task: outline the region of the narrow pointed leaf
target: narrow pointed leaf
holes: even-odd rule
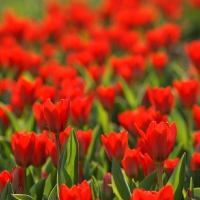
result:
[[[14,199],[19,200],[34,200],[31,196],[23,194],[13,194],[12,197],[13,195]]]

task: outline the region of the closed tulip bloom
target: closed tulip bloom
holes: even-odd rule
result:
[[[115,88],[112,86],[110,86],[106,88],[105,87],[100,85],[99,87],[98,85],[97,92],[98,98],[105,110],[110,111],[113,109],[115,97]]]
[[[171,87],[167,86],[169,87],[163,88],[159,88],[157,87],[152,90],[151,89],[150,95],[150,99],[151,103],[155,108],[156,110],[161,112],[163,114],[169,114],[171,111],[174,105],[174,95],[172,93]]]
[[[102,191],[105,196],[106,199],[111,199],[112,195],[112,187],[110,186],[112,183],[112,177],[111,172],[110,174],[109,172],[105,174],[103,178]]]
[[[44,104],[44,116],[46,120],[48,127],[50,131],[56,134],[58,134],[65,129],[69,114],[70,103],[69,99],[64,99],[60,100],[55,106],[50,100],[51,99],[47,99]]]
[[[14,153],[15,160],[17,164],[18,165],[22,167],[26,168],[32,164],[32,160],[33,154],[35,147],[35,137],[33,132],[29,133],[20,133],[16,132],[16,133],[12,135],[11,141],[11,145]]]
[[[193,134],[194,141],[194,144],[195,152],[200,152],[200,131],[196,132]]]
[[[122,161],[122,166],[125,171],[126,174],[128,178],[133,179],[137,179],[139,172],[140,159],[140,155],[138,154],[140,154],[139,150],[132,149],[132,150],[128,148],[127,147],[124,158]]]
[[[49,154],[48,155],[47,145],[48,133],[46,132],[41,133],[43,134],[34,134],[35,136],[35,148],[33,154],[33,160],[32,162],[33,166],[38,167],[42,167],[44,165]]]
[[[5,170],[1,172],[0,175],[0,195],[1,195],[4,189],[4,187],[5,187],[8,180],[12,181],[12,177],[10,173],[7,171]]]
[[[108,135],[101,135],[101,139],[105,149],[107,156],[111,162],[114,156],[119,162],[124,158],[125,150],[127,149],[128,145],[128,132],[124,131],[123,131],[119,133],[112,132]]]
[[[179,82],[175,80],[173,83],[173,84],[176,89],[178,94],[179,100],[184,107],[190,108],[197,102],[198,96],[198,81],[194,79],[194,80],[181,81]]]
[[[195,153],[194,152],[190,161],[190,165],[192,170],[195,171],[200,169],[200,153],[196,152]]]
[[[63,184],[60,186],[59,193],[60,200],[92,200],[92,197],[91,190],[87,182],[88,181],[83,181],[82,183],[77,185],[77,186],[75,185],[71,187],[73,188],[68,188],[67,186]]]
[[[169,126],[164,122],[163,121],[158,124],[156,122],[152,121],[149,126],[146,132],[146,134],[136,126],[137,129],[139,133],[143,139],[147,147],[148,153],[153,160],[158,164],[162,163],[167,159],[174,144],[176,137],[177,133],[177,129],[175,124],[174,122]]]
[[[142,189],[137,189],[139,188],[134,189],[131,197],[131,200],[174,200],[173,188],[172,186],[168,184],[169,185],[164,186],[159,192],[153,191],[146,191]]]
[[[33,104],[33,112],[36,119],[37,124],[41,131],[43,130],[47,130],[47,123],[45,118],[44,115],[43,109],[44,109],[42,104],[41,104],[37,102]]]
[[[12,170],[12,174],[11,172],[12,178],[12,186],[14,193],[15,193],[19,194],[23,192],[23,168],[21,167],[14,167]]]
[[[196,105],[193,106],[193,111],[194,121],[197,129],[200,130],[200,107]]]

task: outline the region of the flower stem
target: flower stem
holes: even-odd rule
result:
[[[23,168],[23,186],[24,194],[28,193],[27,192],[27,187],[26,174],[26,168]]]
[[[60,147],[59,138],[59,134],[55,134],[56,136],[56,145],[58,153],[58,160],[59,162],[60,155],[61,151],[60,153]]]
[[[162,163],[158,163],[157,166],[157,172],[158,186],[159,190],[163,187],[162,176],[163,172],[162,171]]]
[[[38,167],[37,170],[39,181],[42,177],[42,171],[41,167]]]

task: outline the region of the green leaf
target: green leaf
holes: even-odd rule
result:
[[[174,170],[168,182],[170,184],[173,186],[174,194],[174,199],[181,199],[182,192],[184,183],[185,173],[185,166],[186,162],[185,157],[185,153],[184,153],[178,164]]]
[[[0,200],[13,200],[12,193],[13,195],[13,191],[12,186],[9,180],[8,180],[1,195],[1,196]]]
[[[12,194],[13,197],[18,200],[34,200],[31,196],[23,194]]]
[[[11,123],[11,124],[14,129],[14,131],[22,131],[22,128],[19,124],[17,117],[10,111],[9,111],[5,105],[6,104],[4,104],[0,102],[0,106],[3,108],[7,115]]]
[[[100,194],[100,189],[99,184],[97,180],[93,175],[91,181],[91,186],[93,199],[97,199],[98,198],[99,200]]]
[[[101,125],[104,132],[104,133],[108,133],[109,131],[109,121],[108,114],[104,109],[99,101],[96,101],[96,103],[98,114],[98,121]]]
[[[59,186],[63,183],[67,185],[70,188],[78,183],[78,143],[74,130],[72,130],[69,137],[67,142],[61,154],[58,167],[58,186]]]
[[[46,179],[44,178],[40,180],[34,185],[33,185],[29,191],[30,195],[35,199],[33,200],[42,200],[43,196],[44,187],[45,185],[45,181]]]
[[[100,133],[99,129],[100,131],[100,126],[98,125],[96,125],[92,132],[92,140],[88,149],[87,154],[85,160],[83,170],[84,168],[84,175],[89,178],[89,165],[92,158],[93,158],[96,151],[97,145],[98,147],[97,142],[99,142]]]
[[[34,177],[32,172],[31,167],[30,167],[26,169],[27,184],[27,191],[31,190],[30,189],[35,183]]]
[[[194,198],[194,186],[192,176],[190,179],[190,188],[189,186],[190,192],[190,196],[191,194],[190,198]]]
[[[169,159],[174,159],[178,157],[183,147],[183,143],[179,143],[172,151],[169,156]]]
[[[31,112],[31,115],[30,115],[28,120],[26,124],[26,128],[27,132],[29,132],[33,131],[34,124],[35,120],[34,114],[35,113]]]
[[[119,164],[117,160],[114,158],[113,157],[111,173],[112,175],[112,186],[114,194],[116,195],[118,199],[121,199],[126,200],[130,199],[131,193],[127,183],[124,177]]]
[[[49,196],[48,200],[59,200],[58,195],[57,189],[57,185],[55,185],[55,186],[51,192]]]
[[[50,173],[46,179],[44,190],[44,192],[43,193],[48,196],[50,193],[53,187],[52,184],[52,179],[51,181],[52,177],[52,173],[51,175]]]
[[[183,198],[183,200],[190,200],[190,199],[187,194],[184,188],[182,192]]]
[[[157,179],[156,176],[157,171],[152,172],[148,177],[147,177],[142,181],[140,183],[138,187],[138,188],[142,188],[146,190],[151,190],[149,189],[153,186],[151,185],[154,185]]]
[[[195,200],[200,200],[200,188],[194,188],[194,192]]]
[[[176,122],[177,130],[177,135],[176,140],[178,144],[183,144],[184,149],[187,149],[188,148],[188,144],[189,140],[187,134],[187,128],[184,120],[181,115],[175,107],[173,110],[172,108],[171,114],[172,120]]]
[[[132,109],[135,109],[136,108],[138,103],[135,97],[133,92],[130,87],[129,87],[125,81],[122,77],[119,77],[119,80],[122,86],[125,97],[126,100]]]

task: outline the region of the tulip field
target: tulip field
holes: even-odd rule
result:
[[[0,200],[195,200],[200,200],[200,12],[200,0],[84,0],[20,1],[9,0],[0,2],[0,142]]]

